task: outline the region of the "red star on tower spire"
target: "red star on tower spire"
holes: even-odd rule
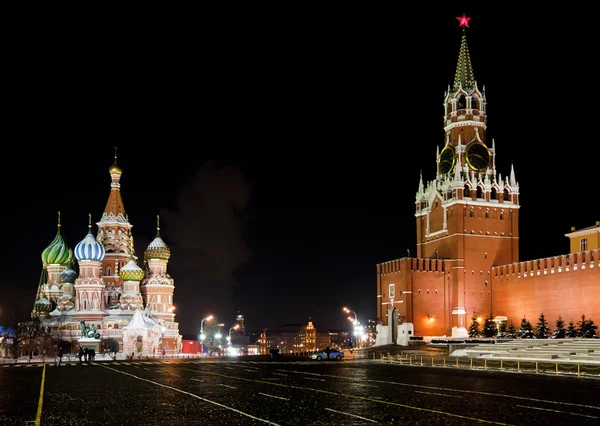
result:
[[[461,17],[456,17],[456,19],[458,19],[460,23],[460,27],[461,26],[469,27],[468,21],[472,18],[469,17],[466,17],[466,16],[463,12],[463,16]]]

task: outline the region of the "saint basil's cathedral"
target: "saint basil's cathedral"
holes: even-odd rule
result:
[[[117,164],[116,154],[114,163],[109,169],[111,180],[110,195],[94,236],[90,215],[87,233],[73,250],[66,243],[61,233],[60,212],[56,237],[41,254],[43,267],[32,316],[41,320],[61,342],[61,346],[70,345],[69,352],[78,352],[78,346],[92,348],[97,352],[106,351],[138,355],[155,355],[181,353],[181,337],[175,318],[173,301],[174,281],[167,272],[167,266],[171,253],[160,234],[159,218],[157,218],[157,235],[144,252],[143,269],[138,264],[138,258],[135,253],[132,226],[126,213],[120,191],[121,168]]]
[[[519,234],[520,188],[513,165],[504,177],[496,167],[496,143],[488,144],[485,88],[480,90],[473,73],[466,36],[469,18],[459,18],[463,32],[453,86],[448,88],[444,98],[444,146],[437,151],[435,179],[425,183],[421,175],[415,201],[417,255],[377,264],[377,345],[404,344],[413,336],[428,336],[467,337],[470,323],[475,316],[490,317],[500,329],[512,323],[518,329],[523,318],[535,325],[543,312],[551,330],[559,317],[567,324],[572,320],[575,324],[584,314],[588,320],[600,320],[600,299],[595,296],[600,288],[600,223],[565,234],[570,240],[570,254],[527,261],[519,261]]]

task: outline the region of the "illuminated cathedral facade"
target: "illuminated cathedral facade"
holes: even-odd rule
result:
[[[571,320],[578,322],[583,314],[589,319],[600,320],[600,299],[594,296],[600,289],[600,253],[599,246],[600,224],[565,235],[572,240],[570,253],[549,258],[526,261],[519,261],[519,234],[520,188],[513,165],[503,176],[496,167],[496,150],[502,147],[487,139],[487,103],[484,89],[480,90],[473,73],[465,31],[469,18],[460,19],[463,32],[454,83],[446,92],[444,98],[444,146],[437,151],[435,179],[424,183],[421,175],[415,199],[417,256],[392,260],[377,265],[377,344],[405,344],[413,336],[436,336],[467,337],[472,316],[491,317],[499,325],[512,323],[518,329],[524,316],[534,325],[542,312],[552,328],[559,316],[567,323]]]
[[[39,319],[71,352],[77,352],[79,347],[95,348],[96,352],[103,351],[139,355],[165,355],[181,353],[181,337],[175,318],[173,299],[174,291],[174,281],[166,270],[171,253],[160,234],[160,222],[157,216],[157,235],[145,250],[141,261],[135,253],[132,226],[126,213],[120,191],[121,171],[115,154],[115,162],[109,169],[111,180],[110,194],[104,211],[97,224],[97,232],[94,236],[90,214],[87,232],[74,249],[68,247],[61,233],[60,212],[58,222],[58,229],[54,239],[41,255],[43,268],[31,317]],[[95,329],[93,334],[86,335],[84,330]]]

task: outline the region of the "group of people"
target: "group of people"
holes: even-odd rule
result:
[[[85,362],[89,361],[94,361],[95,357],[95,349],[93,348],[82,348],[80,345],[78,355],[79,361],[82,362],[82,357]]]

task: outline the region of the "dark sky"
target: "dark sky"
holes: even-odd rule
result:
[[[485,86],[488,103],[488,142],[495,138],[498,170],[506,177],[513,161],[521,190],[521,261],[569,252],[565,234],[572,225],[582,229],[600,219],[596,204],[598,195],[597,66],[592,64],[596,51],[586,25],[566,18],[560,11],[532,12],[493,10],[483,13],[460,8],[383,19],[381,24],[357,11],[351,20],[331,24],[325,32],[310,29],[272,47],[258,44],[252,61],[233,62],[222,82],[203,80],[214,95],[220,84],[240,87],[239,98],[220,99],[232,109],[213,108],[203,98],[197,101],[231,126],[214,132],[196,121],[181,121],[180,126],[131,128],[48,128],[22,129],[23,142],[4,146],[4,259],[8,259],[0,285],[0,324],[32,306],[42,266],[40,255],[56,233],[56,211],[61,210],[65,241],[73,248],[87,233],[87,213],[99,221],[110,191],[109,167],[116,144],[122,169],[122,197],[133,228],[137,253],[141,253],[155,234],[155,215],[163,217],[163,237],[173,252],[168,268],[175,281],[176,318],[184,335],[197,334],[202,316],[212,313],[228,326],[234,325],[236,308],[244,313],[248,329],[271,328],[280,324],[314,322],[318,330],[349,327],[341,308],[345,305],[355,310],[361,322],[376,318],[376,263],[415,254],[414,198],[421,169],[425,180],[434,179],[436,146],[443,145],[443,93],[453,81],[462,33],[455,16],[472,16],[467,34],[476,81]],[[576,11],[577,20],[586,20],[585,11]],[[270,38],[267,31],[256,39]],[[219,76],[218,64],[211,71]]]

